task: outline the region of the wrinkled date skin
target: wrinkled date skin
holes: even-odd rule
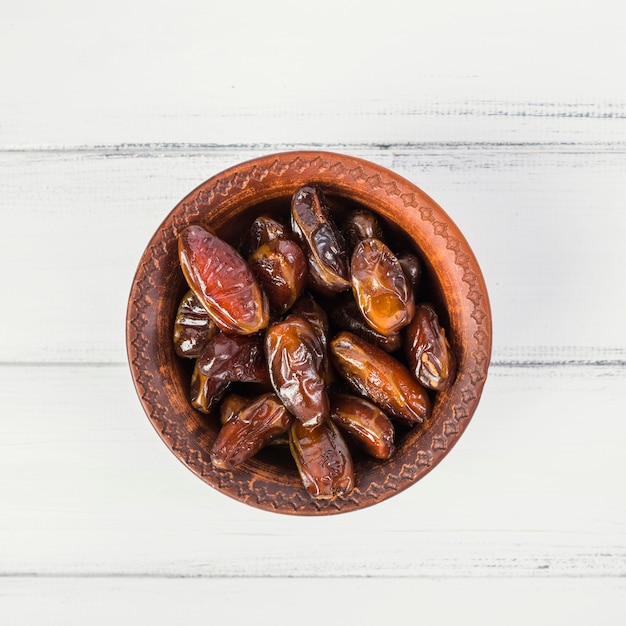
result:
[[[250,231],[251,251],[253,252],[261,246],[270,242],[273,240],[288,237],[289,235],[287,227],[283,223],[272,217],[265,215],[261,215],[254,220],[251,226]]]
[[[375,330],[385,336],[398,332],[410,322],[414,315],[415,307],[413,292],[398,260],[388,247],[378,239],[371,238],[360,241],[353,251],[351,266],[352,284],[354,297],[367,323]]]
[[[223,470],[230,470],[244,462],[256,454],[273,439],[287,432],[293,420],[290,414],[274,393],[267,393],[246,404],[222,426],[211,450],[211,461],[214,467]]]
[[[184,229],[178,239],[179,260],[186,280],[198,299],[214,320],[218,327],[228,332],[240,334],[252,334],[266,327],[269,320],[269,307],[267,299],[247,263],[234,248],[211,232],[197,225],[192,225]]]
[[[256,249],[249,259],[249,265],[268,297],[271,310],[278,315],[283,314],[293,305],[304,289],[308,275],[308,264],[303,251],[295,241],[285,238],[275,238]]]
[[[431,404],[428,394],[422,386],[411,374],[404,365],[387,353],[352,334],[344,331],[339,333],[330,343],[330,349],[337,371],[356,391],[370,399],[391,417],[410,424],[419,424],[429,417],[431,410]]]
[[[198,300],[191,289],[183,298],[178,308],[175,320],[173,334],[175,351],[179,356],[187,358],[194,358],[198,357],[210,339],[214,336],[218,329],[206,310]]]
[[[375,215],[370,211],[359,209],[350,213],[344,222],[342,230],[349,250],[353,251],[355,246],[361,241],[365,239],[372,238],[383,240],[383,234],[379,223]]]
[[[299,298],[292,309],[292,313],[305,318],[311,325],[315,331],[321,343],[323,354],[323,360],[322,369],[326,383],[330,384],[334,377],[328,352],[329,330],[329,322],[327,314],[324,310],[310,295],[306,294]]]
[[[456,359],[433,307],[428,304],[421,304],[417,307],[414,319],[406,330],[406,341],[405,348],[407,360],[410,368],[416,378],[426,387],[438,391],[442,391],[449,388],[453,382],[456,374]]]
[[[315,187],[306,186],[297,190],[292,197],[291,208],[291,224],[294,235],[307,256],[312,282],[326,292],[340,292],[351,288],[348,259],[343,238],[335,223],[331,219],[321,191]]]
[[[192,375],[190,389],[190,401],[193,407],[203,413],[210,413],[213,408],[217,406],[224,396],[231,382],[229,381],[220,380],[205,376],[198,368],[198,362],[196,361]]]
[[[395,450],[394,440],[395,432],[392,422],[380,408],[363,398],[347,394],[336,394],[331,401],[331,418],[341,430],[350,436],[368,453],[375,458],[383,460],[391,457]]]
[[[234,382],[269,383],[269,376],[265,359],[263,340],[260,335],[229,335],[220,331],[207,345],[198,359],[197,364],[198,368],[202,374],[213,379]]]
[[[220,405],[220,424],[223,425],[236,415],[241,408],[251,401],[250,398],[234,393],[228,393],[223,399]]]
[[[295,419],[289,431],[289,442],[292,455],[295,461],[303,483],[308,493],[316,499],[327,499],[348,494],[354,488],[354,472],[352,458],[348,447],[337,427],[331,420],[327,420],[315,427],[306,427]]]
[[[308,321],[302,317],[291,314],[282,321],[271,325],[266,332],[265,349],[271,383],[278,396],[288,409],[299,421],[308,426],[318,425],[328,417],[329,403],[324,376],[324,350],[317,333]]]
[[[422,273],[422,266],[421,262],[417,256],[409,252],[402,252],[397,255],[397,258],[402,268],[410,286],[413,290],[414,294],[418,292],[420,286]]]
[[[384,335],[373,329],[364,319],[358,306],[354,300],[351,298],[335,307],[331,315],[333,322],[338,329],[348,331],[362,338],[385,351],[389,353],[397,351],[401,347],[402,341],[402,336],[400,332]]]

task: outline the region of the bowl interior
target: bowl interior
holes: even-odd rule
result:
[[[322,514],[351,510],[376,503],[408,487],[432,469],[447,454],[465,428],[478,402],[489,363],[491,334],[488,300],[480,271],[466,240],[443,210],[411,183],[379,166],[349,157],[327,153],[289,153],[269,156],[236,166],[202,184],[177,205],[160,227],[143,254],[131,292],[127,323],[128,353],[135,384],[146,413],[170,450],[203,480],[232,497],[257,507],[285,513]],[[425,268],[417,300],[434,303],[459,362],[456,381],[449,390],[432,395],[433,416],[423,425],[409,429],[397,426],[397,453],[387,461],[374,460],[354,450],[356,488],[350,495],[330,501],[315,501],[306,495],[288,449],[272,445],[232,472],[217,471],[211,465],[208,453],[220,427],[217,417],[194,411],[189,402],[189,387],[193,363],[174,354],[172,332],[177,306],[188,288],[177,260],[177,234],[190,223],[204,224],[235,246],[244,245],[253,219],[260,214],[288,215],[292,194],[301,184],[318,183],[324,190],[338,223],[345,212],[360,206],[376,212],[383,225],[389,246],[396,251],[409,250],[419,254]],[[338,176],[331,163],[340,164],[345,174]],[[368,176],[378,183],[377,189],[367,184]],[[358,179],[348,174],[357,168]],[[272,166],[278,164],[277,173],[272,176]]]

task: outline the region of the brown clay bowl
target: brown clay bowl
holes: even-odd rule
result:
[[[163,221],[143,252],[131,289],[127,313],[127,352],[134,384],[148,418],[169,449],[201,479],[224,494],[255,507],[281,513],[305,515],[331,514],[359,509],[383,501],[419,481],[443,459],[462,435],[477,407],[487,374],[491,353],[491,316],[488,296],[480,268],[464,236],[443,209],[411,182],[381,166],[353,157],[325,152],[301,151],[268,155],[235,166],[205,181],[180,202]],[[208,453],[219,429],[218,420],[193,410],[188,399],[191,365],[175,355],[171,338],[176,308],[187,288],[177,258],[177,236],[189,224],[204,223],[228,240],[234,241],[260,212],[289,206],[290,197],[299,186],[317,182],[330,197],[350,205],[362,205],[376,212],[393,234],[407,239],[426,264],[426,281],[418,299],[435,302],[458,360],[458,372],[453,386],[435,396],[432,415],[424,424],[400,434],[395,455],[386,462],[355,456],[355,488],[349,495],[327,501],[314,500],[305,491],[289,452],[276,446],[266,449],[234,471],[219,471],[212,467]]]

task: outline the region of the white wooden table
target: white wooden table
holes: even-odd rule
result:
[[[619,624],[626,618],[626,285],[626,46],[618,3],[549,1],[404,3],[394,2],[245,3],[114,1],[101,4],[28,1],[2,4],[0,23],[0,248],[2,302],[0,322],[0,624],[169,624],[201,619],[234,623],[391,623],[412,615],[416,623]],[[351,154],[385,165],[413,181],[441,204],[469,239],[489,286],[494,322],[494,357],[482,401],[467,432],[440,466],[409,490],[368,510],[325,518],[295,518],[262,512],[234,501],[207,487],[176,460],[149,425],[132,386],[125,355],[125,308],[136,264],[153,231],[178,200],[206,178],[245,159],[274,151],[314,147]]]

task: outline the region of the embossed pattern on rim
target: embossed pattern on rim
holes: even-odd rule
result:
[[[281,513],[311,515],[345,512],[376,504],[402,491],[422,478],[445,457],[467,426],[480,400],[491,356],[491,314],[485,282],[477,262],[465,238],[443,209],[411,182],[381,166],[353,157],[327,152],[298,151],[268,155],[235,166],[207,180],[188,195],[168,214],[143,253],[132,285],[127,312],[127,354],[135,387],[147,416],[169,449],[202,480],[229,496],[252,506]],[[296,474],[278,472],[268,464],[254,459],[230,473],[213,469],[208,451],[215,434],[190,406],[179,377],[170,337],[181,278],[177,256],[177,234],[190,223],[204,222],[219,231],[233,218],[262,201],[291,195],[296,188],[312,181],[370,207],[406,232],[424,256],[445,300],[460,367],[453,387],[438,396],[429,422],[411,431],[390,461],[365,462],[357,468],[356,487],[348,496],[320,502],[307,496]]]

